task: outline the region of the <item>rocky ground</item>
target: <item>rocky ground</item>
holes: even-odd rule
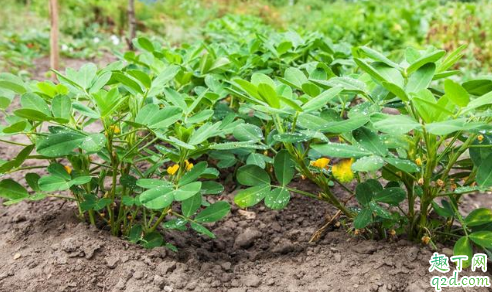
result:
[[[36,202],[24,202],[10,207],[0,206],[0,291],[218,291],[405,291],[409,292],[432,291],[429,284],[431,277],[438,274],[428,272],[430,255],[434,252],[429,247],[409,242],[404,238],[395,237],[389,240],[379,241],[366,240],[349,234],[341,227],[330,231],[316,244],[307,243],[311,236],[325,221],[326,214],[334,214],[334,210],[311,199],[296,196],[284,211],[272,211],[260,206],[247,210],[240,210],[234,207],[227,218],[209,227],[218,237],[214,240],[202,237],[192,231],[166,233],[166,240],[176,245],[180,250],[176,253],[161,248],[147,250],[110,235],[107,231],[96,229],[78,221],[74,205],[53,199]],[[488,194],[468,195],[462,210],[465,214],[478,206],[492,208],[492,196]],[[14,157],[18,150],[2,146],[0,150],[0,158],[7,159]],[[443,291],[490,291],[490,288],[468,288],[464,289],[446,289]],[[438,251],[450,255],[452,243],[446,246],[438,245]],[[234,193],[223,193],[223,199],[232,200]],[[300,182],[304,189],[313,188],[304,182]],[[18,181],[23,182],[22,176],[17,176]],[[468,271],[460,275],[471,275]]]

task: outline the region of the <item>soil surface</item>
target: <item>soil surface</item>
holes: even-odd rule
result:
[[[289,205],[282,211],[273,211],[260,206],[243,211],[233,206],[231,214],[221,221],[208,227],[217,235],[217,239],[208,239],[192,231],[166,233],[166,240],[180,248],[177,253],[161,248],[149,250],[112,236],[106,231],[97,229],[79,221],[76,216],[75,205],[52,198],[37,202],[24,202],[10,207],[0,206],[0,291],[184,291],[405,291],[410,292],[433,291],[429,283],[431,277],[440,274],[428,272],[430,258],[433,252],[428,246],[422,246],[398,237],[382,241],[367,240],[348,234],[342,227],[330,230],[316,245],[308,242],[313,233],[325,223],[326,214],[335,214],[335,209],[307,198],[294,195]],[[462,209],[464,215],[478,206],[492,208],[492,194],[468,195]],[[0,159],[14,158],[19,149],[2,146],[0,150]],[[303,181],[293,183],[316,194],[316,188]],[[445,289],[443,291],[491,291],[490,288]],[[450,255],[453,247],[438,245],[438,252]],[[24,184],[23,174],[17,173],[9,176]],[[220,198],[231,201],[235,193],[223,193]],[[484,275],[484,273],[465,271],[459,275]]]

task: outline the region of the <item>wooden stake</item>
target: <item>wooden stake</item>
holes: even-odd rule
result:
[[[134,0],[129,0],[128,3],[128,8],[127,13],[128,11],[129,30],[129,34],[127,39],[127,43],[130,50],[134,49],[132,41],[136,36],[136,26],[135,7]]]
[[[50,65],[51,69],[59,70],[59,21],[58,4],[58,0],[50,0],[49,4],[50,10],[51,23],[50,40]]]

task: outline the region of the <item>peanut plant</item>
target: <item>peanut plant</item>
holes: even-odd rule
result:
[[[13,75],[0,74],[0,107],[5,117],[0,142],[20,147],[17,158],[0,162],[0,174],[7,175],[17,171],[39,170],[24,175],[29,189],[9,178],[0,181],[0,194],[6,205],[52,197],[74,201],[80,218],[147,247],[165,246],[176,249],[161,236],[167,229],[186,230],[187,226],[201,234],[215,237],[203,224],[217,222],[229,213],[230,204],[214,196],[224,192],[224,184],[237,183],[238,190],[233,202],[241,208],[249,208],[263,201],[267,207],[276,210],[285,209],[293,195],[302,195],[335,207],[350,231],[368,238],[384,238],[404,234],[414,241],[430,244],[457,239],[454,253],[470,255],[474,247],[489,253],[492,249],[492,211],[483,207],[463,216],[459,205],[467,193],[488,191],[492,186],[491,82],[487,79],[470,80],[461,84],[456,81],[459,71],[452,69],[463,54],[464,46],[450,53],[432,48],[420,51],[409,47],[398,62],[368,47],[349,48],[334,44],[317,33],[275,32],[267,27],[246,21],[236,22],[227,18],[208,26],[207,41],[170,49],[143,37],[133,41],[139,52],[128,52],[119,56],[120,60],[99,70],[91,63],[76,71],[68,68],[64,74],[55,71],[58,82],[25,82]],[[294,180],[314,183],[320,191],[311,193],[289,184]]]

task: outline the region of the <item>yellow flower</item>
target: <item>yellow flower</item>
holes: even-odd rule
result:
[[[437,184],[439,187],[443,187],[445,184],[443,180],[439,179],[437,180]]]
[[[173,175],[178,171],[179,167],[179,165],[178,164],[174,164],[174,165],[167,168],[167,173],[171,175]]]
[[[415,161],[415,163],[419,166],[423,165],[422,164],[422,162],[421,158],[417,158]]]
[[[341,182],[342,182],[346,183],[351,181],[354,177],[354,173],[351,168],[352,164],[353,164],[354,160],[352,157],[351,159],[347,159],[343,160],[337,164],[332,167],[332,172],[335,178]]]
[[[71,174],[72,170],[70,166],[66,165],[64,167],[67,173],[70,174]]]
[[[320,158],[315,161],[311,161],[310,164],[311,166],[316,167],[322,169],[326,168],[327,170],[330,159],[323,157],[321,158]]]
[[[109,127],[111,131],[115,134],[117,134],[121,133],[121,132],[120,128],[116,125],[112,125]]]
[[[478,141],[481,142],[483,141],[484,137],[483,135],[478,135],[477,138]]]
[[[429,243],[431,239],[429,236],[425,235],[424,235],[421,240],[422,240],[422,243],[426,245],[429,244]]]
[[[185,161],[186,170],[189,171],[193,168],[194,164],[189,162],[190,161],[186,160]]]

